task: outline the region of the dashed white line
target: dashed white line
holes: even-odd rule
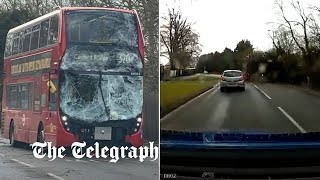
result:
[[[93,160],[89,160],[89,161],[98,163],[98,161]]]
[[[273,99],[271,97],[267,95],[264,91],[259,88],[259,87],[252,83],[254,87],[260,91],[262,93],[269,99]]]
[[[277,108],[293,123],[302,133],[306,133],[307,131],[300,126],[286,111],[280,107]]]
[[[55,175],[51,173],[48,173],[46,174],[56,179],[61,180],[65,180],[65,179],[59,176]]]
[[[11,159],[11,160],[21,164],[32,168],[35,167],[35,166],[25,163],[16,159]]]
[[[77,159],[74,161],[81,162],[88,162],[86,161]]]

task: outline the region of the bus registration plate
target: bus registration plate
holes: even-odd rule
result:
[[[110,127],[95,127],[94,139],[97,140],[111,140],[112,130],[112,128]]]

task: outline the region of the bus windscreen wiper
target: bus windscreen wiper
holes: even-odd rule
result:
[[[99,81],[98,85],[100,90],[101,95],[104,106],[105,111],[107,118],[108,116],[108,121],[110,118],[110,111],[109,107],[107,107],[105,102],[104,95],[102,89],[101,83],[102,79],[102,74],[100,70],[99,73]]]

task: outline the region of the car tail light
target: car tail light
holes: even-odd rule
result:
[[[245,80],[244,76],[242,75],[240,79],[241,81]]]
[[[222,80],[223,82],[224,78],[221,74],[220,80]]]

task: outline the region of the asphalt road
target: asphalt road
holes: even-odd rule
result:
[[[320,96],[313,95],[292,86],[272,84],[259,84],[247,83],[245,92],[238,91],[220,92],[219,85],[197,98],[192,100],[161,119],[161,129],[165,129],[197,132],[198,131],[214,131],[249,132],[262,132],[281,133],[285,132],[294,133],[320,131]]]
[[[159,173],[158,160],[154,161],[150,161],[150,159],[146,159],[146,161],[142,163],[135,159],[121,159],[116,163],[109,163],[110,159],[85,159],[77,160],[71,156],[67,156],[61,159],[56,159],[50,162],[48,158],[40,159],[36,159],[33,155],[31,150],[9,147],[8,142],[0,137],[0,180],[7,180],[33,179],[74,180],[90,179],[99,180],[112,179],[119,180],[140,180],[158,179]]]

